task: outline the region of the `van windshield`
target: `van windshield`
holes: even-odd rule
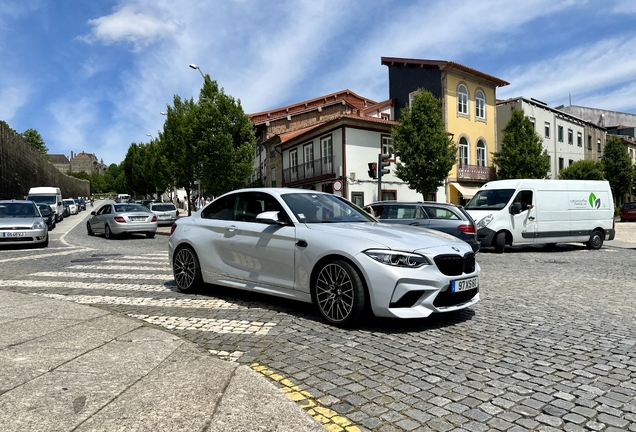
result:
[[[26,198],[36,203],[37,204],[52,204],[56,205],[57,204],[55,195],[31,195]]]
[[[463,207],[467,210],[498,210],[503,209],[510,200],[515,191],[514,189],[494,189],[490,190],[479,190],[468,203]]]

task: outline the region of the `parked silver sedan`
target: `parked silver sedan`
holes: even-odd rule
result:
[[[49,243],[48,227],[36,205],[33,201],[27,200],[0,200],[0,245],[32,245],[42,247],[47,247]]]
[[[157,216],[148,209],[140,204],[112,203],[108,203],[103,205],[100,209],[91,212],[91,216],[87,222],[87,229],[88,235],[103,234],[107,239],[111,239],[115,235],[127,233],[144,233],[149,239],[155,236],[157,228]]]
[[[171,203],[151,203],[146,204],[150,211],[157,215],[158,221],[157,220],[158,225],[172,225],[177,219],[179,215],[179,212],[175,205]]]
[[[448,234],[416,227],[381,223],[345,199],[327,193],[298,189],[264,188],[236,190],[220,197],[192,216],[179,219],[173,227],[169,242],[169,255],[177,287],[182,291],[190,291],[204,283],[216,284],[314,303],[324,318],[333,325],[351,325],[361,318],[365,310],[370,309],[376,316],[406,318],[426,317],[433,313],[453,311],[471,306],[479,301],[479,268],[474,253],[468,244]]]

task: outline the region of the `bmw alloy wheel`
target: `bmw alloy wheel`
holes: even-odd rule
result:
[[[173,273],[175,281],[179,290],[183,292],[191,290],[199,284],[201,280],[201,274],[198,260],[193,250],[188,247],[183,247],[176,252],[173,261]]]
[[[315,297],[316,303],[322,315],[331,323],[337,325],[351,324],[359,318],[364,308],[365,300],[365,295],[361,280],[355,269],[349,263],[342,261],[334,261],[325,265],[318,274],[315,286]]]

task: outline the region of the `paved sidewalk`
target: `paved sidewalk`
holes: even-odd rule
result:
[[[215,359],[194,345],[169,333],[145,326],[142,321],[96,308],[58,300],[0,290],[0,428],[3,432],[16,431],[238,431],[324,431],[323,427],[268,381],[246,366]]]

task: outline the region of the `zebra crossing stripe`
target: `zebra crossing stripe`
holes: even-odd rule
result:
[[[29,276],[62,278],[77,279],[121,279],[119,280],[140,279],[154,280],[161,281],[172,280],[172,272],[166,272],[162,274],[140,274],[96,273],[66,272],[37,272],[29,275]]]
[[[262,335],[267,335],[276,324],[272,322],[260,322],[244,320],[213,319],[205,318],[182,317],[170,316],[156,316],[129,314],[129,316],[140,319],[146,322],[173,330],[191,330],[212,332],[222,334]]]
[[[148,284],[118,284],[98,282],[59,281],[25,280],[0,280],[0,286],[5,287],[22,287],[55,288],[78,289],[88,289],[118,291],[132,291],[155,292],[166,292],[177,291],[176,285],[162,285],[158,284],[154,285]]]
[[[218,299],[175,299],[171,298],[163,299],[140,297],[99,296],[79,295],[45,294],[39,293],[37,295],[49,298],[64,300],[68,300],[83,304],[99,304],[122,305],[140,306],[163,307],[193,309],[191,308],[204,309],[216,309],[231,310],[229,309],[239,310],[248,309],[248,307],[240,304],[233,303]],[[253,310],[259,308],[249,308]],[[192,319],[184,317],[183,319]]]
[[[78,264],[65,267],[70,269],[89,270],[97,270],[101,269],[108,270],[124,270],[147,271],[163,271],[167,272],[171,275],[171,270],[167,262],[161,269],[156,266],[128,266],[108,265],[108,263],[98,265],[84,265]]]

